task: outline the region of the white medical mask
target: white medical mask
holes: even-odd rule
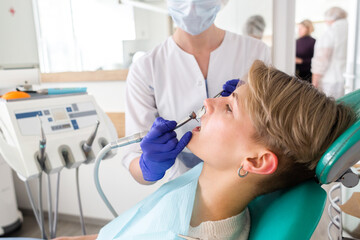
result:
[[[169,13],[177,26],[188,33],[192,35],[197,35],[201,33],[210,27],[213,23],[219,10],[220,10],[222,1],[220,0],[168,0],[168,7]]]

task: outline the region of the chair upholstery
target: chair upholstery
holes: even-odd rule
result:
[[[251,226],[249,240],[262,240],[266,239],[279,240],[301,240],[310,239],[310,238],[318,223],[322,215],[326,200],[326,192],[314,180],[310,180],[289,189],[280,190],[275,192],[260,196],[251,202],[249,206],[251,221]]]
[[[352,92],[337,100],[338,102],[342,102],[350,106],[357,114],[357,121],[335,141],[325,153],[318,163],[316,170],[316,174],[321,184],[325,184],[333,182],[340,178],[344,172],[360,160],[360,90]]]

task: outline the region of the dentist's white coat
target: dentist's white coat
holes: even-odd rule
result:
[[[127,79],[126,102],[126,136],[150,129],[155,119],[160,116],[168,120],[180,121],[189,115],[190,111],[195,111],[200,108],[207,97],[213,97],[222,90],[222,86],[227,80],[243,78],[247,73],[254,61],[258,59],[268,64],[271,60],[269,48],[262,42],[253,38],[241,36],[230,32],[226,32],[224,39],[220,46],[211,53],[206,82],[194,56],[182,50],[171,37],[135,62],[131,67]],[[178,157],[174,165],[168,173],[169,180],[177,177],[199,162],[198,158],[185,149]],[[133,144],[124,149],[123,165],[129,169],[130,162],[135,158],[140,156],[142,152],[139,144]],[[193,120],[177,130],[178,140],[186,132],[191,130],[200,124]]]

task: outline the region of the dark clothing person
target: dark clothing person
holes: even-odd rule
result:
[[[296,72],[297,76],[304,80],[311,82],[311,76],[312,78],[311,69],[311,59],[313,58],[314,52],[315,39],[310,36],[305,36],[298,39],[297,38],[296,45],[296,57],[302,59],[302,63],[300,64],[296,64]]]

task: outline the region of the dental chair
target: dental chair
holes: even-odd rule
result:
[[[357,175],[351,172],[350,167],[360,160],[360,89],[337,100],[343,102],[352,107],[357,113],[357,121],[336,140],[325,153],[320,160],[316,169],[316,180],[310,180],[289,189],[281,190],[258,197],[250,203],[249,207],[251,218],[251,226],[249,240],[263,240],[267,239],[278,240],[299,240],[310,239],[322,215],[325,206],[326,198],[326,192],[321,187],[322,184],[328,184],[337,181],[342,182],[345,186],[350,187],[357,185],[359,179]],[[4,239],[29,240],[37,240],[28,238],[6,238]]]
[[[326,191],[320,185],[339,181],[347,187],[353,187],[357,184],[359,179],[357,175],[351,172],[350,168],[360,160],[360,90],[357,90],[337,100],[351,106],[357,112],[357,121],[338,138],[323,155],[316,168],[316,174],[317,182],[313,179],[289,189],[282,190],[261,196],[252,201],[249,206],[251,218],[251,226],[249,240],[262,240],[266,239],[283,240],[291,239],[298,240],[310,239],[322,215],[326,201]]]

